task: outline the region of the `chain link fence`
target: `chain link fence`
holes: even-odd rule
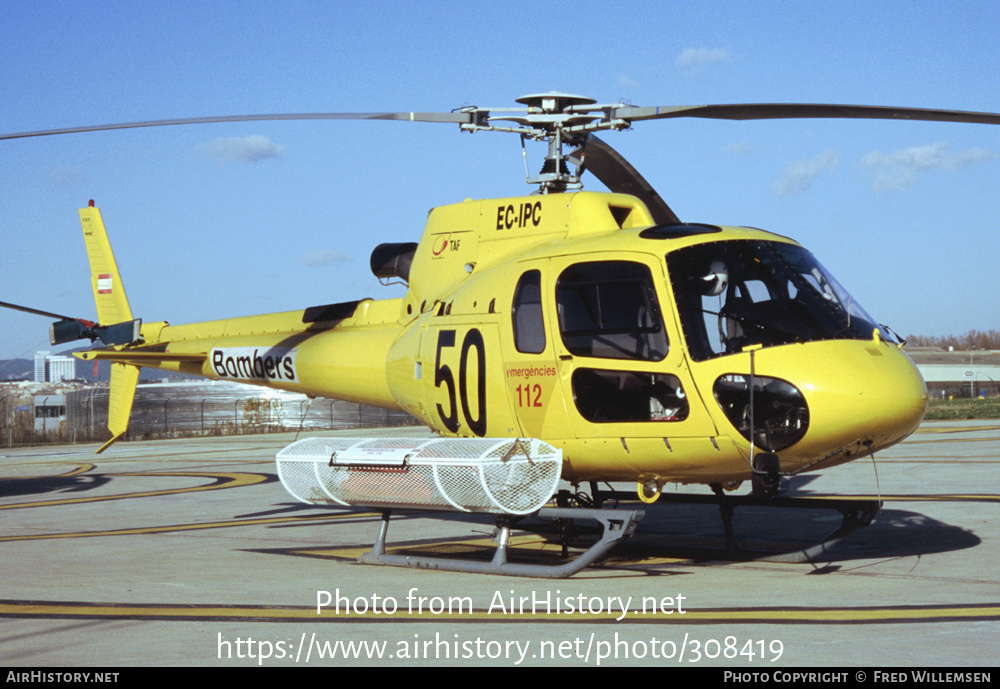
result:
[[[316,398],[310,399],[304,395],[232,383],[141,384],[136,391],[127,434],[128,439],[265,433],[304,429],[358,429],[380,427],[422,425],[408,413],[347,402]],[[107,438],[108,387],[96,387],[71,392],[66,395],[65,437],[71,441],[103,440]]]

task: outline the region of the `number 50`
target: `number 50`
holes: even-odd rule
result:
[[[459,376],[457,392],[460,400],[464,419],[470,430],[479,437],[485,436],[487,423],[486,410],[486,395],[485,346],[482,334],[478,329],[472,328],[466,334],[462,344],[459,361]],[[442,362],[444,350],[454,347],[456,340],[456,330],[441,330],[438,337],[435,367],[435,387],[440,388],[443,382],[447,391],[449,410],[447,414],[441,404],[437,404],[438,413],[445,427],[453,433],[457,432],[459,426],[454,375],[450,366]],[[478,416],[473,419],[469,402],[468,360],[473,347],[476,351],[477,374],[476,389]]]

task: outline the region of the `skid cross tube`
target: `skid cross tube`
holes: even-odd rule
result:
[[[384,510],[378,537],[371,551],[361,556],[360,562],[367,564],[386,565],[461,572],[540,578],[564,578],[574,575],[600,559],[618,543],[633,534],[638,523],[644,515],[644,509],[624,509],[620,510],[552,507],[541,509],[532,516],[542,519],[570,520],[577,519],[590,519],[598,522],[604,527],[600,539],[577,557],[558,565],[517,563],[508,561],[508,548],[513,517],[501,517],[496,551],[491,561],[390,554],[386,552],[386,539],[392,510]]]

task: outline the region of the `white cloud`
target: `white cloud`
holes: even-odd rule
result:
[[[675,64],[680,67],[692,70],[699,70],[714,64],[730,61],[732,57],[726,49],[687,48],[676,58]]]
[[[315,250],[307,253],[303,258],[303,263],[308,267],[315,267],[332,263],[338,263],[347,262],[351,259],[337,250]]]
[[[285,147],[275,143],[267,137],[258,135],[243,137],[220,138],[200,145],[197,150],[204,155],[226,161],[258,162],[265,159],[278,157],[284,152]]]
[[[745,141],[740,142],[727,145],[722,149],[723,153],[741,155],[750,155],[754,154],[758,151],[755,146]]]
[[[780,196],[792,195],[805,191],[816,177],[825,171],[833,171],[839,163],[839,153],[833,149],[828,149],[810,160],[789,163],[782,175],[772,184],[772,191]]]
[[[78,183],[85,180],[86,178],[82,171],[73,166],[65,165],[56,168],[49,173],[49,179],[56,184],[65,185]]]
[[[862,166],[876,168],[876,177],[871,189],[876,192],[905,190],[914,183],[917,173],[930,169],[949,170],[957,169],[996,156],[994,152],[984,149],[975,148],[948,154],[946,141],[898,150],[890,154],[874,151],[864,156],[861,161]]]

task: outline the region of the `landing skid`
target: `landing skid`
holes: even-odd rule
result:
[[[726,496],[720,490],[714,496],[681,494],[662,495],[660,503],[714,505],[719,507],[725,530],[725,557],[734,560],[754,560],[790,563],[812,562],[855,531],[869,524],[881,508],[881,502],[876,500],[831,498],[778,498],[767,499],[751,496]],[[639,522],[645,514],[644,508],[544,507],[530,517],[542,520],[553,520],[560,526],[572,525],[573,520],[592,520],[601,526],[601,536],[575,558],[556,564],[512,562],[508,559],[511,534],[519,518],[507,516],[498,517],[497,546],[491,561],[430,556],[393,554],[386,551],[386,542],[392,510],[384,510],[378,537],[370,552],[360,556],[360,563],[472,573],[552,579],[571,577],[598,561],[619,543],[633,535]],[[746,549],[741,546],[733,528],[733,516],[737,507],[760,507],[784,509],[834,510],[840,513],[842,520],[840,526],[813,545],[795,550],[779,552]],[[611,491],[594,491],[593,501],[597,506],[609,502],[626,503],[636,501],[637,496],[634,492]],[[568,557],[568,547],[563,545],[563,558]],[[525,528],[527,532],[538,528]]]
[[[715,496],[681,494],[663,495],[658,502],[689,504],[713,504],[719,507],[725,530],[725,556],[735,560],[758,560],[774,562],[795,563],[811,562],[825,553],[855,531],[870,524],[883,505],[879,500],[841,498],[762,498],[750,495],[740,496],[728,496],[713,487],[716,492]],[[788,509],[822,509],[835,510],[841,514],[842,520],[840,526],[813,545],[799,549],[781,552],[750,550],[741,547],[733,527],[733,516],[737,507],[758,507]],[[636,493],[617,491],[595,491],[594,498],[597,505],[610,501],[636,501]]]
[[[386,552],[386,539],[391,510],[383,511],[379,535],[371,551],[360,558],[362,563],[462,572],[552,579],[572,576],[600,559],[622,540],[632,535],[644,514],[644,509],[602,509],[548,507],[540,509],[533,517],[541,519],[565,520],[588,519],[599,522],[603,528],[601,538],[575,558],[557,565],[518,563],[508,561],[508,546],[515,519],[507,517],[500,518],[496,550],[491,562],[450,558],[390,554]],[[568,552],[564,546],[564,556]]]

